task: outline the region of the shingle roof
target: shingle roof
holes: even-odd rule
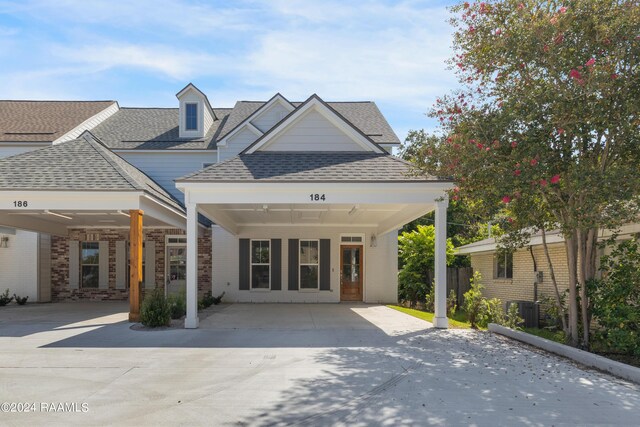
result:
[[[0,142],[52,142],[82,123],[115,103],[115,101],[0,101]]]
[[[220,163],[212,165],[203,170],[176,180],[186,182],[316,182],[394,182],[447,181],[436,177],[414,174],[410,164],[391,155],[366,152],[256,152],[251,154],[242,154]]]
[[[331,107],[376,143],[387,144],[400,144],[400,141],[374,102],[364,101],[366,102],[325,102]],[[238,101],[232,110],[217,139],[220,140],[265,104],[267,102],[247,101]],[[303,103],[301,102],[291,102],[292,105],[297,108]]]
[[[215,137],[222,120],[216,120],[204,138],[179,138],[179,108],[121,108],[119,111],[93,129],[92,133],[111,149],[215,149]],[[213,109],[217,117],[223,117],[229,114],[230,109]]]
[[[59,191],[144,191],[159,200],[183,211],[183,206],[158,184],[142,172],[98,142],[81,138],[48,147],[0,159],[0,190],[25,190],[36,191],[40,190]]]

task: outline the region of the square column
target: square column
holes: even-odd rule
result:
[[[447,231],[446,222],[447,215],[448,199],[436,202],[435,217],[435,305],[434,326],[437,328],[448,328],[448,322],[446,306],[447,288],[446,242],[446,235]]]
[[[130,309],[129,318],[130,322],[140,322],[140,314],[141,300],[140,296],[141,290],[141,283],[143,279],[142,261],[143,243],[143,210],[129,210],[130,222],[130,256],[129,260],[130,266],[130,276],[129,281],[130,285],[129,294]]]
[[[197,205],[189,202],[186,206],[187,210],[187,241],[186,288],[186,310],[185,327],[190,329],[197,328],[199,324],[198,311],[198,273],[197,269],[198,245],[198,236]]]

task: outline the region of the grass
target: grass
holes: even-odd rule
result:
[[[524,332],[543,338],[563,344],[566,344],[563,331],[561,330],[553,330],[538,328],[534,328],[523,328],[523,332]]]
[[[434,312],[432,313],[420,310],[408,308],[396,305],[388,305],[388,307],[420,319],[428,322],[433,323]],[[449,317],[449,327],[455,329],[470,329],[470,324],[467,320],[465,312],[459,311],[452,317]]]

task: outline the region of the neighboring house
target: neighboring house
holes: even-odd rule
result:
[[[435,209],[439,250],[436,254],[437,290],[442,297],[435,324],[446,327],[444,312],[446,191],[452,187],[450,180],[413,174],[409,164],[389,154],[400,142],[374,102],[326,102],[314,94],[303,102],[290,102],[279,94],[264,102],[238,101],[233,108],[213,108],[206,95],[190,83],[177,94],[179,108],[122,108],[74,140],[0,161],[0,222],[1,226],[47,233],[51,256],[30,267],[50,281],[49,291],[54,301],[84,299],[130,299],[134,319],[138,291],[129,284],[136,276],[136,245],[143,246],[142,289],[162,288],[167,294],[187,289],[187,327],[198,327],[196,297],[208,291],[225,295],[226,301],[251,302],[395,302],[397,298],[397,232],[403,225]],[[10,239],[9,247],[20,247],[18,237]],[[0,261],[6,256],[6,248],[0,248]]]
[[[77,138],[83,132],[92,128],[119,110],[116,101],[0,101],[0,158],[6,157],[46,147]],[[48,258],[49,254],[48,248],[50,236],[12,228],[0,226],[0,239],[5,238],[7,243],[10,239],[14,244],[0,250],[0,293],[7,289],[22,296],[28,296],[30,301],[49,301],[51,292],[39,292],[49,286],[46,276],[42,276],[33,266],[39,264],[39,260]]]
[[[483,240],[459,247],[456,252],[457,255],[470,255],[473,271],[482,274],[482,283],[485,287],[483,294],[489,298],[498,298],[505,303],[509,301],[539,301],[545,297],[555,298],[555,292],[550,275],[549,265],[543,248],[541,232],[533,235],[526,246],[511,253],[506,253],[499,250],[496,240],[492,238]],[[568,266],[563,237],[559,231],[547,232],[546,237],[549,253],[560,292],[564,292],[568,287]],[[630,238],[634,234],[640,232],[640,223],[622,227],[616,239],[621,240]],[[607,230],[601,230],[600,239],[605,239],[611,236],[611,232]],[[599,252],[598,257],[610,250],[608,248]]]

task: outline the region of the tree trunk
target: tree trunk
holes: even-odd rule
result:
[[[549,270],[551,280],[554,287],[556,304],[561,317],[563,331],[566,337],[569,333],[568,329],[567,320],[565,314],[565,309],[562,305],[561,297],[559,291],[557,282],[552,262],[549,252],[547,243],[546,238],[546,233],[544,228],[541,229],[543,246]]]
[[[569,294],[568,306],[569,312],[569,323],[568,327],[569,331],[568,338],[571,345],[575,347],[579,344],[578,314],[577,293],[577,247],[575,231],[571,236],[565,236],[565,245],[567,257],[568,272],[569,284],[568,282]]]
[[[590,315],[590,307],[587,286],[588,281],[595,278],[597,270],[596,262],[597,258],[597,229],[589,229],[587,230],[578,230],[578,247],[579,275],[578,279],[581,286],[581,317],[583,328],[583,335],[582,339],[584,348],[589,349]]]

